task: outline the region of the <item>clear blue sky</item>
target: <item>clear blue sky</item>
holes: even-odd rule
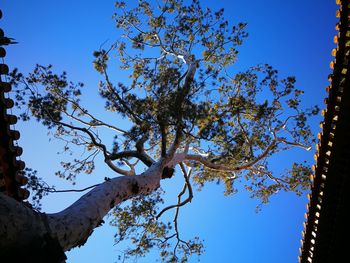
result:
[[[240,53],[238,67],[244,67],[260,63],[269,63],[278,69],[282,75],[296,75],[298,88],[305,90],[305,105],[320,104],[323,108],[322,101],[326,95],[325,88],[328,84],[327,77],[330,72],[329,66],[331,50],[334,46],[333,42],[336,9],[335,0],[263,0],[240,1],[234,0],[204,2],[215,8],[225,7],[226,18],[234,23],[241,21],[248,22],[248,31],[250,35]],[[87,87],[87,98],[83,101],[86,105],[91,104],[97,114],[103,114],[102,103],[96,99],[98,75],[92,68],[92,52],[107,40],[112,41],[118,38],[111,16],[114,11],[113,1],[71,0],[52,1],[36,0],[29,1],[19,0],[0,0],[3,17],[0,24],[6,35],[17,39],[19,44],[8,47],[5,61],[11,68],[16,67],[27,73],[36,63],[45,64],[53,64],[57,70],[67,70],[70,79],[83,81]],[[243,191],[231,197],[223,197],[223,186],[209,185],[201,193],[196,193],[192,203],[181,211],[180,225],[185,236],[200,235],[205,241],[206,251],[200,259],[203,263],[221,262],[256,263],[282,263],[297,262],[306,202],[305,196],[297,197],[293,194],[279,193],[259,214],[254,213],[258,201],[249,199]],[[59,188],[72,188],[69,184],[54,178],[53,172],[58,169],[59,159],[56,154],[59,149],[59,142],[49,142],[45,129],[33,123],[26,123],[15,126],[22,134],[19,144],[24,148],[23,159],[29,167],[37,169],[42,177]],[[68,262],[115,262],[119,247],[113,245],[114,229],[106,225],[96,230],[85,246],[68,252]],[[43,210],[47,212],[59,211],[77,199],[79,195],[69,194],[57,195],[45,198]],[[287,166],[290,160],[311,160],[315,150],[306,153],[301,151],[277,157],[276,164],[277,170]],[[99,167],[95,173],[89,176],[83,175],[77,181],[77,188],[87,186],[93,183],[102,181],[105,176],[111,176],[103,167]],[[176,187],[180,191],[181,185],[171,186],[169,200],[176,200]],[[152,253],[148,258],[139,260],[139,262],[156,262]],[[319,131],[319,118],[312,123],[315,133]],[[189,262],[198,262],[195,257]]]

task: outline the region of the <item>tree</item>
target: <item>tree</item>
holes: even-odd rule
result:
[[[268,65],[259,65],[235,74],[232,67],[237,58],[237,49],[247,36],[244,22],[231,28],[223,16],[223,9],[216,12],[201,8],[198,1],[187,2],[167,0],[160,5],[141,1],[129,10],[123,2],[117,2],[116,26],[124,32],[125,41],[118,41],[109,48],[96,51],[94,65],[102,77],[99,89],[107,110],[129,121],[129,126],[123,127],[96,117],[79,102],[84,86],[69,82],[65,72],[59,75],[54,73],[51,66],[38,66],[26,77],[16,71],[12,73],[12,83],[17,91],[18,106],[23,110],[21,118],[28,121],[32,116],[47,127],[55,138],[65,140],[64,150],[68,152],[79,147],[86,149],[86,155],[82,158],[75,158],[69,162],[62,162],[63,169],[55,174],[73,181],[78,173],[93,173],[97,156],[102,155],[104,162],[119,177],[108,178],[67,209],[57,214],[42,216],[38,219],[37,214],[3,197],[3,204],[19,218],[13,229],[9,230],[1,246],[15,246],[11,240],[23,245],[37,237],[40,241],[46,233],[61,246],[64,251],[84,243],[94,228],[100,224],[104,215],[112,209],[118,231],[117,242],[130,238],[135,246],[126,251],[126,256],[143,255],[153,247],[159,247],[164,260],[172,262],[187,259],[190,253],[202,253],[202,245],[199,239],[187,241],[181,239],[177,225],[177,218],[180,207],[191,201],[193,194],[192,184],[202,187],[206,182],[217,181],[224,183],[228,195],[236,192],[235,183],[238,179],[244,181],[246,190],[266,204],[271,195],[281,190],[293,191],[299,193],[308,186],[309,169],[303,164],[293,164],[291,170],[283,174],[276,174],[271,171],[268,161],[275,153],[295,147],[308,148],[313,139],[306,119],[317,112],[317,108],[302,110],[300,106],[301,91],[294,87],[295,80],[292,76],[280,80],[276,70]],[[184,185],[177,204],[159,209],[162,199],[159,188],[161,179],[171,178],[176,174],[183,174]],[[119,67],[130,75],[131,82],[127,84],[114,83],[108,67],[114,62],[109,60],[114,53],[120,58]],[[37,191],[36,198],[56,189],[44,186],[33,170],[27,170],[31,180],[29,186]],[[176,209],[174,226],[161,222],[162,216],[170,209]],[[109,129],[116,133],[113,145],[107,145],[107,139],[101,137],[100,129]],[[20,242],[15,238],[31,220],[34,228],[27,232],[31,234]],[[25,210],[27,215],[21,219],[16,209]],[[131,200],[126,206],[119,206],[124,200]],[[10,220],[8,216],[2,220]]]

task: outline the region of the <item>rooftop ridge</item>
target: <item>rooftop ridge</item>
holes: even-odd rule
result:
[[[14,106],[14,101],[10,99],[8,94],[11,90],[11,84],[5,81],[4,76],[9,74],[9,67],[4,62],[4,57],[7,55],[4,46],[15,43],[12,38],[6,37],[3,30],[0,27],[0,104],[0,192],[1,192],[19,201],[23,201],[29,197],[29,191],[21,187],[27,184],[28,180],[24,175],[23,170],[25,167],[25,163],[18,157],[22,155],[23,149],[17,145],[16,141],[20,138],[20,133],[17,131],[10,128],[17,122],[17,116],[8,113],[8,110]],[[2,17],[2,13],[0,9],[0,20]]]
[[[319,126],[323,129],[318,135],[319,142],[316,146],[316,152],[315,156],[316,163],[313,167],[314,172],[311,176],[312,183],[311,192],[308,196],[307,212],[305,214],[304,228],[302,235],[299,262],[303,263],[320,262],[334,262],[333,259],[338,257],[341,248],[340,239],[344,234],[340,232],[345,225],[344,213],[346,209],[345,204],[349,204],[345,193],[346,189],[349,185],[350,165],[346,163],[350,158],[350,115],[350,66],[349,62],[350,54],[350,5],[349,0],[335,0],[340,9],[336,11],[336,17],[340,18],[336,26],[338,33],[334,38],[334,42],[338,46],[332,50],[332,55],[336,58],[329,64],[333,72],[329,77],[330,84],[326,89],[329,97],[324,100],[326,107],[322,112],[324,120]]]

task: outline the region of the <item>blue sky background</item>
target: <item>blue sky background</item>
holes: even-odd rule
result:
[[[241,49],[237,65],[238,69],[261,63],[268,63],[277,68],[282,76],[296,75],[298,88],[305,90],[305,106],[318,104],[323,108],[322,101],[326,95],[325,88],[328,84],[327,77],[330,72],[329,63],[332,59],[330,52],[334,48],[333,37],[336,33],[334,28],[337,21],[335,14],[337,8],[335,1],[317,0],[254,0],[248,1],[226,0],[224,1],[201,1],[206,5],[217,9],[224,6],[226,18],[233,23],[243,21],[248,23],[249,36]],[[19,44],[7,47],[7,55],[4,62],[12,68],[17,67],[24,72],[31,70],[37,62],[44,65],[51,63],[57,71],[67,70],[69,79],[86,83],[86,96],[82,102],[92,108],[99,117],[103,114],[103,102],[97,98],[97,83],[100,77],[94,70],[92,64],[92,52],[97,49],[106,41],[111,42],[119,37],[111,17],[114,11],[114,2],[109,0],[101,1],[66,0],[56,1],[32,0],[1,0],[0,8],[3,12],[3,17],[0,21],[0,27],[5,31],[5,35],[16,38]],[[218,262],[261,263],[282,263],[297,262],[298,250],[300,243],[306,200],[305,196],[299,197],[289,193],[280,193],[271,199],[271,203],[263,207],[261,213],[255,213],[255,207],[260,201],[250,199],[244,191],[230,197],[223,197],[223,187],[213,184],[207,186],[200,192],[195,194],[194,200],[180,212],[180,226],[184,237],[198,235],[205,240],[206,251],[199,260],[204,263]],[[36,123],[20,123],[15,126],[22,134],[19,144],[24,148],[23,159],[28,166],[38,170],[40,176],[59,189],[72,188],[70,184],[55,177],[54,173],[59,167],[60,156],[55,155],[61,144],[55,141],[49,141],[46,130]],[[115,230],[106,224],[95,231],[84,247],[75,249],[67,253],[69,263],[78,262],[115,262],[121,247],[113,246],[113,237]],[[54,194],[44,199],[43,212],[56,212],[66,207],[80,196],[77,194]],[[291,160],[304,160],[313,161],[314,147],[310,152],[296,151],[275,157],[275,168],[280,170],[288,166]],[[101,165],[92,176],[82,175],[78,178],[76,188],[82,188],[103,180],[104,176],[113,176]],[[175,202],[177,193],[182,185],[164,182],[164,188],[169,191],[168,200]],[[137,262],[155,262],[156,258],[154,254]],[[312,123],[316,135],[319,130],[318,124],[321,118],[316,118]],[[115,71],[116,77],[123,81],[123,73]],[[195,257],[189,262],[198,262]]]

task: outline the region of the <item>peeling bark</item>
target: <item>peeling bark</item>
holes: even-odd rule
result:
[[[136,176],[125,176],[114,178],[103,183],[91,190],[66,209],[60,212],[52,214],[39,213],[29,208],[5,195],[0,193],[0,256],[7,251],[15,251],[18,249],[28,248],[28,250],[41,248],[48,244],[60,247],[62,251],[67,251],[74,247],[83,245],[92,233],[94,229],[103,222],[103,217],[116,205],[137,195],[146,195],[155,190],[159,187],[163,169],[163,163],[156,163],[143,173]]]

